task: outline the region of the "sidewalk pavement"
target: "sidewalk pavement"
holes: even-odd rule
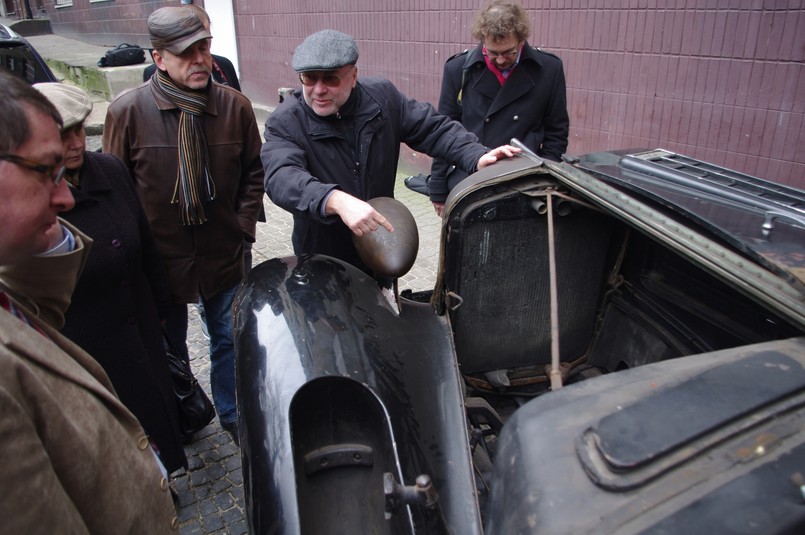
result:
[[[173,482],[178,495],[178,511],[181,535],[210,534],[238,535],[247,532],[240,453],[238,449],[216,419],[198,434],[195,442],[185,447],[190,467],[174,475]],[[144,65],[101,69],[96,65],[106,48],[54,35],[26,37],[59,76],[90,91],[94,98],[94,110],[87,120],[88,150],[98,150],[108,102],[118,91],[141,83]],[[420,246],[417,260],[410,272],[399,280],[400,291],[410,288],[415,291],[432,289],[435,282],[439,251],[438,239],[441,223],[426,196],[407,190],[399,174],[394,196],[404,203],[414,215],[419,230]],[[292,255],[291,240],[292,219],[289,213],[275,206],[266,196],[264,202],[267,222],[258,224],[256,243],[253,248],[253,260],[255,265],[272,258]],[[196,307],[189,306],[190,322],[187,339],[193,372],[206,392],[210,393],[209,373],[210,369],[208,341],[203,337]],[[261,130],[270,109],[255,106],[255,113]],[[106,79],[107,92],[88,84],[99,84],[101,79]]]

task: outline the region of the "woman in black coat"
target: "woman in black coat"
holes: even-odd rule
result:
[[[179,425],[176,400],[163,346],[160,319],[170,299],[162,263],[148,223],[135,192],[130,174],[124,164],[115,156],[85,151],[86,139],[82,123],[93,106],[87,94],[77,87],[54,83],[34,85],[60,110],[64,120],[62,137],[67,175],[75,201],[75,209],[60,215],[94,239],[92,249],[74,292],[62,332],[93,356],[104,368],[121,400],[139,420],[169,473],[187,466]]]

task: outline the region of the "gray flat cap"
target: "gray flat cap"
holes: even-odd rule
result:
[[[77,87],[61,83],[39,83],[32,86],[45,96],[57,109],[63,120],[62,131],[66,131],[74,126],[82,123],[90,113],[93,107],[92,101],[87,93],[83,90]]]
[[[347,34],[333,30],[327,29],[308,36],[295,50],[292,61],[292,68],[297,72],[324,70],[334,70],[347,65],[356,64],[358,57],[358,51],[356,43],[353,37]]]
[[[178,56],[194,43],[200,40],[213,37],[205,28],[198,15],[194,10],[187,7],[173,6],[160,8],[152,13],[148,18],[147,24],[151,43],[154,49],[160,50],[164,49]]]

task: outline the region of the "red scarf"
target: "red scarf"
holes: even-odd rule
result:
[[[522,45],[518,51],[517,59],[510,69],[507,70],[505,74],[499,70],[492,59],[487,55],[487,51],[485,47],[482,48],[482,50],[485,62],[490,71],[495,75],[499,82],[501,86],[504,85],[507,79],[519,63],[519,57],[522,51]]]

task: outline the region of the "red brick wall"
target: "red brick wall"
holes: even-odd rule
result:
[[[77,39],[94,44],[112,47],[121,43],[138,44],[144,47],[150,47],[146,23],[148,15],[155,10],[166,5],[178,5],[180,1],[159,1],[117,0],[101,2],[90,2],[90,0],[72,0],[72,6],[54,7],[54,1],[46,2],[54,34]]]
[[[805,106],[805,16],[800,2],[767,1],[719,2],[643,2],[620,2],[645,8],[555,9],[543,14],[535,32],[556,45],[565,62],[571,123],[571,152],[579,153],[608,148],[639,146],[660,146],[752,174],[805,188],[805,148],[802,141]],[[741,5],[740,9],[725,8],[730,5]]]
[[[531,44],[553,51],[563,59],[567,78],[571,131],[569,154],[628,147],[663,147],[773,180],[805,189],[805,70],[805,7],[800,0],[522,0],[533,22]],[[476,12],[487,0],[234,0],[242,83],[245,93],[257,103],[276,105],[278,88],[299,85],[289,63],[294,49],[307,34],[329,27],[355,35],[361,52],[360,74],[385,76],[411,97],[437,103],[443,63],[451,55],[473,45],[469,27]],[[53,15],[54,32],[80,34],[80,38],[105,44],[132,41],[147,45],[144,20],[153,9],[176,2],[120,0],[90,4],[88,0],[74,0],[74,8]]]

